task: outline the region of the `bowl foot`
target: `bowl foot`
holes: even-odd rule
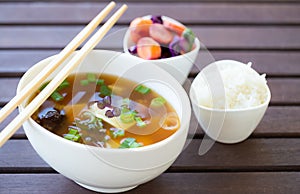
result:
[[[133,189],[139,185],[132,186],[130,187],[116,188],[107,188],[95,187],[83,184],[75,181],[77,184],[87,189],[98,192],[109,193],[116,193],[123,192]]]

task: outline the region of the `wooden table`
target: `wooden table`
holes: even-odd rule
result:
[[[200,127],[192,137],[192,141],[168,170],[157,178],[129,192],[132,193],[300,193],[300,0],[267,0],[263,2],[252,0],[232,0],[228,3],[223,0],[182,2],[169,0],[162,2],[158,0],[150,1],[144,1],[128,0],[129,8],[114,30],[126,27],[134,17],[150,14],[167,15],[181,21],[193,29],[196,34],[207,47],[216,60],[223,59],[233,59],[245,62],[252,61],[254,68],[261,73],[266,73],[269,87],[272,93],[271,103],[263,119],[251,137],[242,143],[230,145],[216,143],[209,152],[203,156],[198,156],[198,149],[204,135]],[[4,106],[14,95],[18,81],[25,71],[40,60],[51,55],[58,53],[72,38],[106,3],[95,1],[84,2],[79,0],[71,1],[35,1],[25,2],[25,1],[0,2],[0,105]],[[42,160],[32,148],[24,133],[22,128],[0,149],[0,193],[30,193],[92,193],[57,173]],[[122,50],[122,41],[118,40],[101,44],[98,48],[117,50]],[[196,64],[206,65],[208,56],[206,52],[200,51]],[[0,130],[17,115],[17,109],[5,122],[0,125]],[[188,78],[192,80],[199,70],[195,67]],[[193,118],[190,123],[193,128],[198,124]]]

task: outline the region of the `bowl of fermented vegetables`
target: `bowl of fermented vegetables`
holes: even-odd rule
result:
[[[162,16],[146,15],[148,16],[138,17],[132,20],[123,40],[123,44],[124,52],[142,60],[150,60],[154,63],[168,72],[179,81],[180,84],[183,84],[187,77],[197,57],[200,47],[200,42],[191,28],[189,28],[176,20],[166,16]]]

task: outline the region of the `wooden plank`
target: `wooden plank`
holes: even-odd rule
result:
[[[300,177],[300,172],[255,172],[251,173],[247,172],[243,172],[239,173],[165,173],[153,180],[125,193],[131,193],[135,194],[142,193],[176,193],[213,193],[217,194],[230,193],[299,193],[300,191],[299,185]],[[46,194],[59,193],[77,193],[86,194],[95,193],[79,186],[75,183],[59,174],[0,174],[0,189],[5,193],[18,194],[29,193],[33,194],[38,193]]]
[[[293,103],[298,104],[299,104],[300,96],[300,90],[299,92],[300,86],[300,79],[295,79],[289,78],[287,79],[275,78],[271,79],[268,79],[268,84],[270,88],[272,94],[271,103],[276,104],[281,104],[285,102],[293,104]]]
[[[300,52],[296,51],[283,52],[275,51],[215,51],[217,50],[209,51],[205,51],[201,50],[198,56],[194,67],[191,72],[191,75],[194,75],[200,71],[204,67],[209,64],[213,61],[217,60],[228,59],[237,60],[246,63],[250,61],[254,64],[251,66],[260,73],[265,73],[269,76],[300,76]],[[33,65],[39,61],[50,56],[55,54],[59,52],[59,50],[0,50],[0,75],[20,76],[26,71]],[[118,51],[122,51],[119,48]]]
[[[19,79],[15,78],[0,78],[0,89],[1,93],[0,100],[0,104],[3,103],[1,104],[8,102],[14,95],[15,97],[17,85],[19,81]]]
[[[200,170],[230,170],[234,171],[245,170],[283,170],[300,169],[300,141],[296,138],[288,138],[268,139],[261,138],[257,139],[250,139],[238,144],[225,144],[215,143],[207,153],[203,155],[198,154],[201,142],[201,139],[191,141],[172,166],[173,170],[186,169],[194,169],[198,168]]]
[[[300,79],[296,78],[268,78],[267,80],[272,94],[271,103],[278,105],[283,104],[299,104],[300,102],[300,89],[299,85],[300,83]],[[2,91],[0,98],[0,104],[3,104],[7,102],[15,95],[15,91],[17,87],[18,81],[19,83],[19,78],[0,78],[0,91]],[[185,84],[188,86],[185,86],[187,91],[189,90],[189,84]],[[188,82],[192,82],[192,79],[189,79]],[[9,86],[11,87],[6,87]]]
[[[251,137],[265,137],[263,138],[272,137],[300,137],[300,130],[299,132],[300,124],[299,116],[300,114],[300,107],[298,106],[287,107],[283,106],[270,106],[267,110],[265,115],[262,120],[253,133]],[[189,136],[192,137],[203,137],[204,132],[202,130],[193,114],[192,115],[192,119],[191,117]],[[0,131],[10,122],[11,122],[18,113],[16,109],[3,123],[0,123]],[[22,127],[21,127],[12,138],[26,138],[25,133]]]
[[[251,136],[252,137],[265,137],[263,138],[272,137],[296,137],[294,138],[300,137],[300,122],[299,118],[300,112],[300,106],[287,106],[289,107],[281,106],[269,106],[263,118]],[[204,133],[202,129],[198,123],[193,113],[191,118],[189,136],[192,137],[203,137]]]
[[[164,15],[167,11],[169,17],[175,18],[186,24],[300,24],[300,4],[288,3],[281,4],[261,3],[220,3],[205,3],[197,2],[191,3],[173,2],[171,7],[169,3],[161,3],[146,2],[142,3],[128,3],[129,9],[120,19],[119,22],[127,25],[133,18],[142,16],[146,14],[159,15]],[[92,18],[106,5],[105,3],[87,2],[68,3],[64,2],[40,3],[31,2],[27,3],[13,3],[2,3],[0,7],[0,24],[72,24],[85,24]]]
[[[275,138],[267,139],[263,138],[251,139],[251,138],[241,143],[229,145],[217,143],[215,143],[209,151],[204,155],[200,156],[198,152],[202,139],[194,139],[191,141],[187,141],[187,145],[184,150],[172,166],[170,170],[173,171],[184,170],[211,171],[229,171],[227,170],[236,171],[253,171],[288,170],[300,170],[300,142],[298,138]],[[9,140],[0,150],[0,172],[4,173],[13,171],[17,167],[21,170],[34,170],[34,168],[49,170],[49,166],[37,155],[27,140]]]
[[[21,76],[23,74],[32,66],[38,62],[48,57],[58,53],[61,51],[59,50],[0,50],[0,74],[4,76],[11,75],[17,76]]]
[[[9,141],[5,143],[3,147],[0,150],[0,173],[9,169],[10,171],[14,170],[15,172],[14,168],[27,168],[31,167],[38,168],[44,167],[42,168],[49,168],[49,167],[39,156],[35,151],[31,145],[28,140],[9,140]]]
[[[269,76],[300,76],[300,56],[299,52],[295,51],[289,51],[285,52],[279,51],[229,51],[231,50],[225,51],[219,51],[211,50],[213,51],[205,50],[201,50],[198,56],[194,66],[191,72],[192,75],[196,75],[200,71],[206,66],[214,61],[228,59],[240,61],[244,63],[252,62],[252,67],[260,73],[265,73]]]
[[[18,114],[18,110],[14,110],[4,121],[0,123],[0,132],[15,118]],[[22,127],[13,135],[13,138],[26,138],[25,132],[24,131]]]
[[[258,50],[267,49],[275,50],[296,49],[300,49],[300,39],[298,38],[300,33],[300,26],[241,26],[193,26],[192,29],[202,42],[209,49],[222,49],[226,50],[233,49],[260,49]],[[62,49],[82,28],[82,26],[0,26],[0,49],[13,49],[17,48],[32,49]],[[109,49],[118,49],[122,48],[122,42],[127,26],[120,26],[120,25],[113,28],[105,39],[100,43],[99,47]]]
[[[214,2],[218,3],[223,2],[235,3],[240,2],[240,3],[259,2],[272,3],[289,2],[296,3],[300,1],[298,0],[187,0],[184,2]],[[183,2],[180,0],[139,0],[120,0],[117,2],[170,2],[174,3],[179,2]],[[62,2],[63,1],[56,0],[2,0],[2,2]],[[63,0],[64,3],[65,2],[86,2],[85,0]],[[98,2],[98,0],[89,0],[88,2]],[[103,0],[106,1],[108,0]]]
[[[280,106],[278,107],[274,107],[270,106],[267,110],[265,115],[261,122],[257,127],[258,128],[254,131],[255,136],[272,136],[283,137],[287,135],[300,137],[300,121],[299,117],[300,113],[300,108],[299,106],[295,107],[284,107]]]

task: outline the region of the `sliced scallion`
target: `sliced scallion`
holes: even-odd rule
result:
[[[57,89],[57,91],[59,91],[66,88],[70,86],[70,83],[66,80],[64,80],[59,86]]]
[[[142,94],[148,94],[151,90],[151,89],[147,87],[142,85],[138,85],[134,90]]]
[[[101,85],[100,88],[100,96],[104,97],[105,96],[110,96],[112,92],[110,88],[109,89],[107,85]]]
[[[68,134],[64,134],[63,137],[68,140],[76,142],[79,141],[80,137],[81,137],[78,131],[78,130],[71,128],[70,127]]]
[[[114,138],[121,137],[125,135],[125,130],[117,128],[111,128],[110,131],[110,135]]]
[[[136,125],[139,127],[145,127],[146,125],[146,123],[140,118],[142,117],[135,117]]]
[[[87,86],[89,83],[89,81],[85,79],[84,80],[80,80],[80,85],[85,86]]]
[[[124,123],[129,123],[134,122],[135,115],[136,113],[129,111],[130,112],[121,113],[120,118],[120,120]]]
[[[90,82],[96,82],[97,79],[95,74],[93,73],[88,73],[87,76],[87,80]]]
[[[69,131],[68,135],[69,134],[75,135],[79,132],[75,129],[70,128]]]
[[[102,79],[98,79],[96,82],[97,85],[103,85],[104,84],[104,80]]]
[[[66,80],[65,79],[51,95],[51,97],[54,101],[59,102],[57,101],[61,101],[65,98],[57,91],[59,91],[70,86],[70,83]],[[42,85],[39,89],[41,91],[51,82],[47,81],[49,82],[46,82],[43,84]]]
[[[125,138],[127,139],[123,139],[121,142],[120,148],[134,148],[141,147],[142,145],[141,143],[137,143],[135,138]]]
[[[150,108],[151,107],[160,107],[164,105],[165,105],[166,101],[163,97],[157,97],[151,100]]]
[[[51,94],[51,97],[54,101],[59,102],[57,101],[62,101],[64,98],[59,92],[55,91]]]

